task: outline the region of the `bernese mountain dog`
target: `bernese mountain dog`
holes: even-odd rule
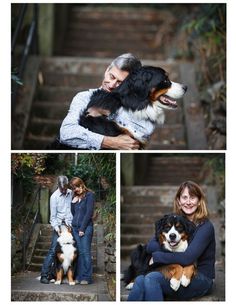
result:
[[[131,263],[127,270],[125,271],[123,279],[127,289],[132,289],[134,279],[139,275],[144,275],[153,271],[158,271],[164,274],[165,277],[170,280],[170,285],[173,290],[177,291],[181,285],[187,287],[191,280],[192,276],[196,273],[195,266],[191,265],[183,267],[178,264],[162,265],[161,267],[158,263],[153,263],[152,257],[153,256],[146,251],[147,246],[139,244],[131,253]],[[171,214],[165,216],[155,223],[155,237],[163,249],[164,251],[177,252],[183,252],[186,250],[195,230],[195,225],[184,217],[179,215]]]
[[[151,134],[145,135],[146,130],[141,131],[145,134],[137,134],[134,124],[127,123],[125,127],[111,119],[120,111],[128,113],[127,118],[131,117],[134,121],[145,120],[150,121],[153,125],[164,124],[164,114],[163,109],[177,109],[177,100],[183,97],[187,89],[185,85],[173,82],[169,78],[167,72],[163,69],[159,67],[148,66],[144,66],[128,74],[122,84],[111,92],[108,92],[102,89],[98,89],[92,94],[91,99],[87,107],[83,112],[79,120],[79,124],[93,132],[108,136],[117,136],[121,134],[127,134],[139,141],[142,148],[145,146],[147,139]]]
[[[56,277],[55,284],[59,285],[63,282],[63,278],[66,274],[68,281],[69,285],[75,285],[75,282],[73,277],[74,275],[74,266],[75,258],[77,257],[76,248],[74,245],[75,242],[72,235],[71,231],[71,227],[63,223],[59,228],[60,230],[60,234],[57,240],[56,253],[55,265],[56,269]]]

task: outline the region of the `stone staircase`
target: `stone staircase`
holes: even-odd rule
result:
[[[174,34],[169,27],[177,22],[177,18],[167,10],[162,10],[162,13],[154,8],[147,5],[131,5],[124,4],[122,5],[107,4],[103,5],[70,5],[67,32],[63,45],[62,54],[69,56],[87,56],[105,58],[113,58],[123,53],[128,51],[135,54],[139,57],[145,59],[166,59],[167,49],[167,42],[170,44]]]
[[[178,185],[186,180],[191,180],[195,181],[200,182],[201,178],[201,171],[205,161],[203,156],[191,156],[182,154],[178,156],[172,157],[174,156],[161,156],[157,154],[151,154],[148,159],[146,174],[145,184],[150,185]]]
[[[80,285],[70,286],[65,283],[59,286],[52,283],[45,285],[41,284],[39,280],[42,264],[50,246],[51,236],[51,229],[50,225],[41,225],[38,231],[39,233],[34,246],[34,250],[31,258],[28,263],[28,268],[27,272],[23,272],[12,276],[11,300],[14,301],[110,301],[110,297],[108,292],[104,268],[104,250],[103,229],[102,225],[96,224],[94,226],[94,235],[92,243],[93,271],[93,283],[84,287]]]
[[[50,225],[41,225],[38,238],[36,242],[34,251],[32,257],[31,261],[29,263],[28,270],[30,271],[41,272],[41,268],[45,257],[46,256],[51,243],[51,240],[52,230]],[[92,245],[93,268],[93,269],[96,274],[97,271],[97,246],[96,225],[95,227]]]

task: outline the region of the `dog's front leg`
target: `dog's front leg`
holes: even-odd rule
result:
[[[61,267],[58,271],[57,269],[56,276],[56,280],[54,284],[59,285],[61,284],[63,277],[63,270]]]
[[[173,270],[172,268],[173,275],[170,280],[170,285],[173,290],[176,291],[179,289],[181,283],[181,279],[183,272],[183,267],[177,264],[173,265],[172,266]]]
[[[195,269],[194,265],[190,265],[183,268],[183,273],[181,277],[181,285],[185,287],[187,287],[190,283],[192,277],[195,273]]]
[[[69,285],[75,285],[75,281],[73,279],[73,272],[71,267],[70,266],[67,272],[67,276]]]

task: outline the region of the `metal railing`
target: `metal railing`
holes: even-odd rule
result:
[[[23,231],[22,252],[22,262],[23,270],[27,269],[26,268],[27,250],[30,240],[36,224],[40,222],[40,204],[41,186],[40,188],[39,186],[34,195],[33,201],[32,202],[24,219],[23,226]]]
[[[38,54],[38,18],[38,4],[33,4],[33,10],[32,19],[29,25],[29,29],[27,35],[23,49],[23,50],[19,63],[18,71],[17,75],[19,79],[22,79],[24,71],[30,51],[33,54]],[[26,14],[29,4],[22,4],[19,13],[15,30],[12,36],[11,47],[11,52],[12,64],[14,58],[17,42],[22,29]],[[14,83],[14,88],[12,88],[12,105],[14,105],[16,99],[18,87],[18,83]]]

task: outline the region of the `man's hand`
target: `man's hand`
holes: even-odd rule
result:
[[[123,150],[121,149],[128,150],[136,150],[140,148],[140,145],[138,141],[127,135],[118,135],[120,136],[113,137],[105,136],[102,143],[102,148],[112,149]]]
[[[79,235],[80,237],[84,236],[84,232],[83,231],[79,231]]]

